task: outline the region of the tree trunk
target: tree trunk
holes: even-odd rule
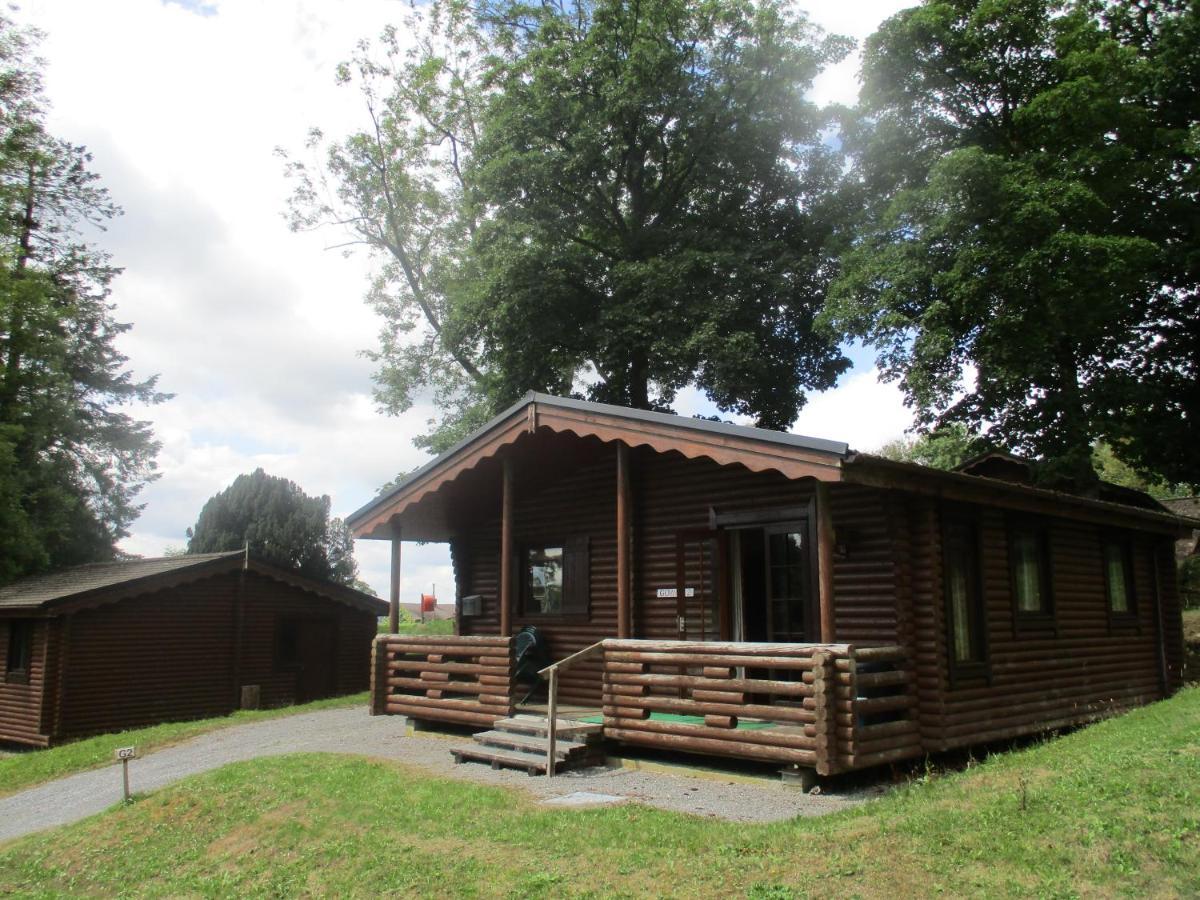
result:
[[[630,407],[638,409],[650,409],[648,386],[649,379],[648,372],[648,364],[645,351],[637,350],[632,355],[630,365],[628,395]]]
[[[20,348],[25,324],[21,290],[14,290],[11,295],[11,306],[8,327],[8,338],[5,356],[3,383],[0,387],[0,422],[10,422],[18,396],[22,356]],[[32,234],[35,227],[35,172],[32,162],[27,169],[27,190],[22,218],[20,222],[19,251],[13,276],[15,282],[23,277],[32,256]]]

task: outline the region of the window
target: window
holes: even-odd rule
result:
[[[284,671],[298,667],[300,662],[299,641],[299,622],[295,619],[285,618],[276,620],[275,645],[275,667],[277,671]]]
[[[1054,614],[1051,575],[1051,562],[1049,532],[1048,527],[1039,522],[1011,521],[1009,525],[1009,547],[1011,578],[1015,616],[1018,623],[1050,619]]]
[[[1104,542],[1103,553],[1108,611],[1114,617],[1126,616],[1131,617],[1137,612],[1133,586],[1132,567],[1132,551],[1128,540],[1116,537],[1107,537]]]
[[[14,619],[8,621],[8,642],[4,682],[16,684],[28,683],[32,656],[33,634],[33,620]]]
[[[526,612],[532,614],[550,615],[563,613],[563,546],[528,548],[526,552],[526,583],[527,595]]]
[[[978,531],[976,524],[970,517],[960,514],[950,514],[943,519],[944,584],[949,656],[952,677],[968,677],[986,674],[987,649],[986,644],[986,623],[980,578]]]
[[[588,540],[586,536],[569,539],[565,542],[548,542],[529,545],[523,550],[521,570],[522,576],[522,610],[525,615],[535,617],[579,616],[588,614],[589,575]]]

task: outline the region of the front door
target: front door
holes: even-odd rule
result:
[[[331,620],[302,620],[298,623],[297,650],[299,669],[297,676],[296,700],[300,703],[331,696],[336,692],[336,668],[337,624]]]
[[[786,643],[810,641],[816,633],[815,594],[811,548],[811,532],[805,520],[791,523],[770,526],[765,529],[765,554],[766,631],[768,641]]]
[[[680,640],[713,641],[722,639],[721,611],[717,577],[719,545],[717,532],[708,531],[681,532],[678,536],[676,560],[677,636]]]

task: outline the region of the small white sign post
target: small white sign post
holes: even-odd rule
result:
[[[123,796],[125,802],[129,802],[130,798],[129,771],[129,761],[137,757],[137,749],[135,745],[130,747],[120,748],[115,751],[115,757],[122,762],[123,776]]]

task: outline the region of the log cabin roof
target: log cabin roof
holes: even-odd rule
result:
[[[1200,525],[1167,510],[1147,495],[1115,486],[1095,499],[984,474],[940,470],[851,451],[848,443],[765,429],[616,406],[530,392],[521,400],[345,519],[357,538],[389,539],[400,526],[405,539],[446,541],[454,529],[446,510],[457,487],[456,502],[473,493],[476,506],[486,493],[486,481],[496,482],[497,458],[512,454],[514,446],[532,448],[540,437],[567,434],[604,443],[620,441],[631,447],[647,446],[660,453],[676,452],[688,458],[706,458],[723,465],[740,465],[752,471],[776,471],[789,478],[811,478],[831,482],[848,482],[995,505],[1044,514],[1059,514],[1171,533]]]
[[[242,550],[221,553],[195,554],[155,558],[131,559],[80,565],[22,579],[0,588],[0,612],[52,612],[66,605],[77,608],[105,603],[193,581],[213,575],[243,568],[336,601],[381,615],[387,612],[387,603],[361,591],[342,585],[307,577],[245,556]]]

